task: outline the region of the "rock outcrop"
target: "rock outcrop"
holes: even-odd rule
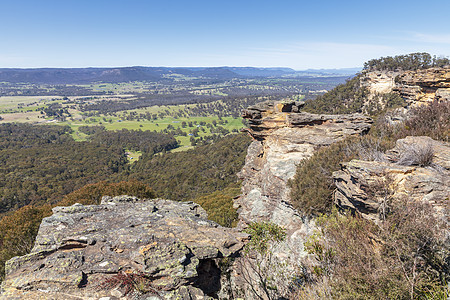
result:
[[[409,102],[423,103],[432,101],[436,99],[439,100],[450,100],[450,66],[443,68],[433,68],[414,71],[410,71],[403,73],[396,78],[397,85],[395,86],[394,90],[399,92],[401,96]]]
[[[411,201],[424,201],[430,203],[434,208],[437,215],[446,218],[449,212],[450,182],[450,147],[448,143],[435,141],[428,137],[408,137],[397,141],[396,147],[387,153],[386,161],[371,161],[353,160],[347,163],[343,163],[341,170],[333,173],[334,178],[337,189],[335,193],[335,201],[338,206],[344,209],[349,209],[358,213],[368,219],[378,222],[381,210],[385,201],[389,201],[394,198],[405,197]],[[427,166],[420,166],[421,156],[428,160]],[[432,160],[427,158],[426,155],[432,155]]]
[[[303,243],[305,236],[310,234],[314,228],[313,224],[306,220],[290,203],[289,189],[286,183],[296,174],[296,165],[302,160],[310,157],[319,148],[341,140],[348,136],[361,134],[369,130],[372,122],[370,118],[359,114],[345,115],[318,115],[299,112],[302,104],[294,102],[266,102],[250,108],[244,112],[244,116],[249,122],[249,132],[255,139],[249,147],[245,165],[238,175],[243,181],[242,194],[235,202],[235,206],[239,208],[240,226],[243,227],[250,222],[263,221],[271,221],[287,229],[287,240],[277,253],[281,256],[287,256],[291,254],[297,258],[304,256]]]
[[[391,92],[396,86],[395,78],[402,73],[401,72],[387,71],[373,71],[369,72],[365,72],[361,78],[361,86],[368,88],[371,94],[382,93],[387,93]]]
[[[418,105],[435,100],[450,100],[450,66],[440,68],[431,68],[414,71],[375,71],[363,73],[361,80],[361,86],[368,88],[372,95],[379,93],[388,93],[393,91],[399,93],[401,97],[405,99],[410,106]]]
[[[206,212],[198,205],[191,202],[182,203],[158,199],[142,201],[134,197],[122,196],[113,198],[104,197],[101,205],[92,205],[86,206],[78,204],[68,207],[54,207],[53,215],[43,220],[33,249],[30,254],[7,261],[7,276],[2,285],[1,299],[203,299],[216,298],[221,288],[221,271],[218,266],[218,260],[236,255],[242,248],[248,236],[234,229],[224,228],[206,219]],[[128,294],[125,286],[116,288],[108,284],[119,278],[124,281],[134,274],[141,278],[140,287],[132,286]]]

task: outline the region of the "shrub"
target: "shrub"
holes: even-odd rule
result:
[[[423,167],[431,165],[433,161],[434,153],[433,146],[430,144],[421,145],[423,144],[416,144],[412,145],[406,146],[401,150],[399,159],[397,163],[401,165],[409,166],[416,165]]]
[[[317,224],[321,227],[320,231],[305,244],[307,251],[315,257],[315,264],[305,265],[305,278],[309,278],[303,289],[312,295],[316,289],[323,290],[323,286],[315,286],[324,282],[328,285],[331,299],[436,299],[432,297],[445,295],[445,286],[449,276],[447,272],[448,266],[446,259],[449,254],[449,247],[445,245],[443,234],[446,225],[435,216],[433,210],[430,205],[422,203],[396,199],[391,204],[385,219],[376,225],[372,222],[351,214],[345,215],[338,213],[336,209],[328,216],[323,215],[317,219]]]
[[[439,101],[435,100],[427,105],[418,106],[410,110],[408,118],[403,122],[393,123],[389,121],[389,113],[380,116],[376,120],[370,131],[370,134],[394,142],[399,139],[409,136],[428,136],[436,140],[449,141],[450,129],[450,101]]]
[[[333,192],[335,188],[332,173],[340,169],[340,163],[353,159],[384,160],[384,156],[383,152],[392,145],[372,136],[364,136],[362,137],[353,137],[343,141],[332,144],[317,151],[311,158],[301,161],[297,167],[296,176],[288,182],[291,189],[291,200],[295,208],[306,215],[311,214],[330,213],[333,201]]]
[[[285,230],[281,227],[273,223],[267,222],[256,222],[250,224],[245,231],[252,236],[250,241],[245,245],[243,257],[238,260],[238,270],[248,289],[246,296],[252,296],[252,299],[284,299],[289,294],[293,279],[292,273],[288,268],[287,263],[282,262],[275,256],[274,251],[278,244],[284,240],[286,236]]]
[[[97,287],[99,289],[110,289],[117,288],[122,291],[124,296],[133,293],[143,294],[150,293],[158,294],[156,289],[152,286],[152,282],[150,277],[141,272],[124,272],[122,271],[100,282]]]

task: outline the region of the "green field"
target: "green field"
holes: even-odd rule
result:
[[[99,125],[103,126],[108,130],[119,130],[123,129],[134,130],[147,130],[160,132],[166,130],[180,130],[186,134],[176,134],[175,137],[180,143],[180,147],[172,151],[182,151],[192,148],[191,143],[191,138],[193,134],[195,139],[212,135],[219,125],[230,132],[240,130],[243,126],[240,118],[223,117],[221,121],[217,116],[213,116],[171,117],[167,116],[153,120],[140,119],[127,120],[127,116],[135,114],[146,114],[144,113],[157,114],[164,112],[175,113],[192,107],[196,104],[189,105],[155,106],[118,112],[113,115],[102,115],[89,117],[74,107],[73,100],[78,100],[84,97],[71,97],[65,102],[61,96],[34,96],[30,97],[16,96],[12,97],[0,97],[0,116],[3,118],[0,123],[13,122],[26,123],[68,125],[73,129],[72,135],[75,140],[80,141],[86,140],[88,136],[78,130],[80,126],[94,126]],[[56,103],[61,104],[60,106],[69,108],[70,116],[63,121],[48,117],[39,110],[48,107],[48,105]],[[101,96],[100,99],[119,99],[123,97],[129,97],[130,95],[113,96],[109,97]],[[139,155],[134,154],[133,159],[138,159]],[[183,122],[186,122],[183,128]],[[198,132],[194,133],[197,128]]]

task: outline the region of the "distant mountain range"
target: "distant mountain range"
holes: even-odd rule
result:
[[[310,69],[303,71],[299,71],[289,68],[265,68],[243,67],[149,67],[133,66],[135,67],[101,68],[40,68],[32,69],[4,68],[0,69],[0,82],[42,84],[79,84],[97,82],[109,82],[148,81],[155,81],[166,80],[172,76],[181,75],[195,77],[200,77],[220,79],[261,77],[285,77],[350,76],[361,70],[356,68],[338,69]]]

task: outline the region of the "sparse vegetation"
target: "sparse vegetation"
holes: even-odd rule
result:
[[[121,271],[118,273],[110,276],[99,283],[98,286],[99,289],[111,289],[116,288],[120,290],[124,296],[137,293],[139,295],[150,293],[158,295],[157,289],[152,286],[152,281],[150,277],[143,273],[134,271],[134,272]]]
[[[408,136],[428,136],[436,140],[449,141],[450,131],[450,101],[440,101],[436,100],[426,105],[419,106],[411,109],[403,122],[399,122],[395,123],[390,121],[389,113],[379,116],[371,129],[370,134],[386,140],[394,142],[398,139]]]
[[[327,290],[331,299],[445,299],[445,286],[448,279],[445,260],[449,253],[449,248],[445,246],[441,234],[445,225],[439,219],[435,218],[429,205],[403,200],[397,200],[392,202],[390,209],[386,215],[386,219],[377,226],[372,222],[351,214],[343,215],[334,210],[332,214],[318,218],[317,222],[322,228],[319,234],[312,237],[307,244],[306,249],[316,257],[316,262],[308,267],[304,275],[306,279],[305,287],[301,288],[311,294],[318,294]]]
[[[416,145],[405,146],[401,151],[399,159],[397,163],[401,165],[409,166],[416,165],[421,167],[425,167],[431,165],[433,161],[434,153],[433,146],[430,144],[421,145],[420,144]]]
[[[246,231],[251,237],[244,250],[244,256],[239,262],[239,270],[243,279],[249,288],[248,295],[252,295],[253,299],[284,299],[289,295],[293,282],[294,278],[288,268],[287,263],[282,261],[274,255],[274,250],[280,242],[284,240],[286,236],[285,229],[273,223],[267,222],[250,223]]]

